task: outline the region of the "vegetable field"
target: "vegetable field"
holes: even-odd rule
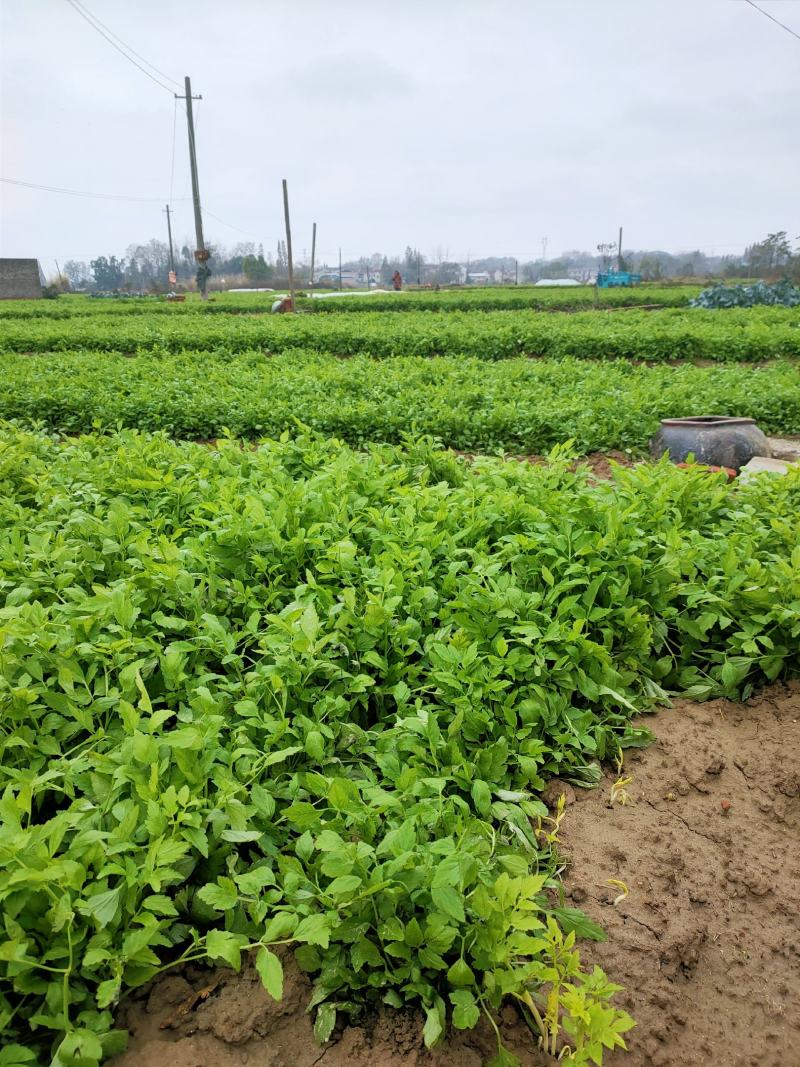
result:
[[[754,362],[800,355],[800,308],[762,307],[715,313],[695,308],[669,308],[657,311],[583,312],[565,316],[533,311],[432,314],[420,311],[403,314],[374,312],[285,316],[249,315],[79,315],[66,320],[39,317],[0,320],[2,351],[39,352],[74,350],[171,353],[193,350],[232,354],[255,349],[270,353],[293,348],[312,349],[345,358],[362,352],[373,357],[465,355],[488,360],[525,357],[608,359],[625,358],[656,362],[689,359]]]
[[[273,317],[88,300],[0,310],[0,809],[0,1066],[96,1067],[126,1046],[114,1012],[129,992],[189,963],[238,967],[251,956],[267,994],[280,1000],[288,953],[314,982],[310,1008],[319,1042],[380,1006],[418,1010],[426,1046],[485,1021],[493,1028],[509,997],[530,1026],[531,1043],[571,1064],[601,1064],[604,1052],[623,1047],[634,1020],[618,1005],[618,976],[581,962],[584,946],[605,933],[562,894],[559,823],[539,795],[552,777],[588,789],[651,734],[635,717],[673,696],[747,698],[762,684],[800,670],[800,472],[738,484],[703,470],[644,463],[597,485],[572,461],[586,451],[619,447],[641,453],[660,418],[689,411],[752,414],[768,432],[800,434],[800,310],[779,308],[554,313],[536,310],[447,310],[463,294],[413,294],[439,308]],[[441,443],[472,452],[551,452],[542,466],[489,456],[460,459]],[[495,1067],[511,1067],[515,1058],[498,1044]]]
[[[635,366],[621,359],[602,364],[568,358],[557,361],[506,360],[488,363],[471,357],[402,357],[380,362],[361,354],[344,361],[321,353],[290,350],[268,358],[258,351],[227,355],[192,351],[175,355],[147,353],[128,359],[119,354],[84,351],[3,357],[4,376],[0,379],[0,418],[17,418],[70,432],[121,425],[148,430],[164,429],[176,437],[206,439],[229,434],[254,439],[295,430],[298,422],[356,445],[371,441],[400,442],[410,433],[431,434],[450,447],[472,451],[546,452],[556,444],[572,440],[581,453],[605,449],[644,451],[658,421],[690,410],[731,411],[755,417],[766,432],[800,434],[800,363],[785,361],[762,367],[732,364],[708,367]]]

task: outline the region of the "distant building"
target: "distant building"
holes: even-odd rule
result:
[[[26,259],[0,258],[0,299],[20,299],[41,298],[44,281],[41,272],[37,259]]]
[[[337,268],[324,268],[316,273],[315,284],[329,284],[338,287],[340,278],[340,274]],[[364,275],[359,275],[358,271],[350,269],[343,269],[341,272],[341,282],[343,287],[358,287],[360,280],[363,284]]]
[[[490,273],[486,271],[479,272],[470,272],[467,276],[467,284],[484,285],[489,284],[491,277]]]

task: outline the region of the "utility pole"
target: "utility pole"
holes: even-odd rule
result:
[[[314,221],[312,231],[311,267],[310,276],[310,287],[313,288],[314,282],[315,251],[316,243],[316,239],[317,223]]]
[[[622,239],[623,229],[621,225],[619,228],[618,247],[617,266],[619,271],[621,272],[623,267],[622,248]]]
[[[192,97],[190,77],[185,76],[185,96],[175,95],[177,99],[185,99],[188,131],[190,163],[196,237],[196,248],[194,254],[198,267],[196,276],[198,288],[202,299],[207,299],[207,281],[211,272],[207,265],[210,254],[205,246],[203,234],[197,166],[195,136],[192,101],[202,96]]]
[[[421,258],[418,253],[417,260],[417,284],[419,288],[421,285]]]
[[[339,275],[339,291],[343,290],[342,289],[342,263],[341,248],[339,248],[339,269],[338,267]]]
[[[168,203],[165,208],[167,221],[168,235],[169,257],[170,272],[174,274],[175,272],[175,266],[173,245],[171,223],[170,207]]]
[[[515,286],[519,285],[518,280],[518,260],[515,256]]]
[[[548,240],[548,236],[542,237],[542,259],[543,265],[546,261],[546,256]]]
[[[282,181],[285,223],[287,247],[287,254],[289,283],[291,306],[293,312],[295,309],[295,294],[292,247],[290,221],[287,182],[285,178]]]

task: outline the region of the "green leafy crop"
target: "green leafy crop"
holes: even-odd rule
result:
[[[300,423],[358,445],[371,441],[401,442],[409,432],[433,434],[446,445],[466,451],[544,452],[570,439],[580,452],[617,448],[643,451],[662,418],[691,414],[726,413],[754,417],[766,433],[800,433],[800,365],[789,361],[762,367],[724,364],[710,368],[691,366],[635,366],[624,360],[604,364],[568,359],[556,361],[508,360],[489,363],[468,357],[400,358],[386,362],[359,355],[345,361],[313,352],[290,351],[268,359],[257,352],[234,356],[188,352],[178,355],[143,354],[135,358],[92,352],[70,352],[37,356],[5,355],[0,380],[0,418],[17,418],[56,429],[79,432],[93,426],[163,429],[178,437],[208,439],[230,434],[251,439],[276,435]]]
[[[75,350],[163,354],[194,350],[230,355],[255,349],[271,353],[297,348],[325,352],[342,357],[363,353],[378,358],[405,356],[470,356],[489,361],[521,356],[558,358],[571,357],[604,360],[623,358],[657,362],[691,359],[758,361],[800,355],[800,309],[777,307],[731,309],[713,317],[700,308],[668,308],[654,311],[582,312],[565,316],[530,310],[473,312],[454,311],[436,315],[420,311],[401,314],[371,311],[358,314],[237,315],[161,314],[74,316],[64,320],[45,317],[4,319],[0,335],[0,351],[22,353]]]
[[[213,450],[129,432],[64,440],[4,426],[0,438],[0,826],[0,1036],[19,1061],[50,1056],[57,1067],[91,1067],[123,1044],[111,1017],[120,995],[181,961],[207,959],[236,966],[249,950],[270,994],[281,995],[280,945],[289,945],[313,979],[317,1034],[326,1040],[338,1014],[351,1015],[376,1002],[422,1007],[427,1042],[439,1040],[447,1021],[464,1028],[515,995],[548,1048],[569,1046],[576,1062],[593,1062],[630,1027],[601,971],[586,975],[575,958],[571,929],[597,934],[581,915],[551,906],[557,860],[533,830],[546,811],[536,795],[551,775],[588,785],[598,780],[598,761],[646,738],[629,719],[669,690],[738,696],[798,665],[800,626],[799,476],[792,475],[732,489],[722,477],[660,465],[619,474],[616,483],[591,488],[560,451],[545,468],[486,460],[470,467],[423,441],[360,453],[310,435],[246,450],[233,440]]]

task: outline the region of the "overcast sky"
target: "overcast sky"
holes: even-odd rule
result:
[[[297,256],[310,248],[312,220],[319,226],[318,261],[379,251],[401,251],[408,244],[455,259],[499,253],[535,259],[546,236],[548,257],[570,248],[593,249],[625,226],[625,247],[732,252],[776,229],[800,235],[800,42],[741,0],[369,0],[182,0],[85,0],[85,6],[136,51],[178,83],[189,73],[200,103],[197,138],[206,239],[230,245],[251,238],[273,251],[283,227],[280,179],[288,178]],[[39,257],[48,273],[54,259],[86,259],[165,235],[163,205],[172,193],[178,242],[192,234],[185,115],[171,95],[124,59],[63,0],[1,0],[2,176],[32,183],[121,196],[154,198],[151,203],[87,199],[3,185],[0,255]],[[758,0],[764,9],[800,33],[800,0]]]

